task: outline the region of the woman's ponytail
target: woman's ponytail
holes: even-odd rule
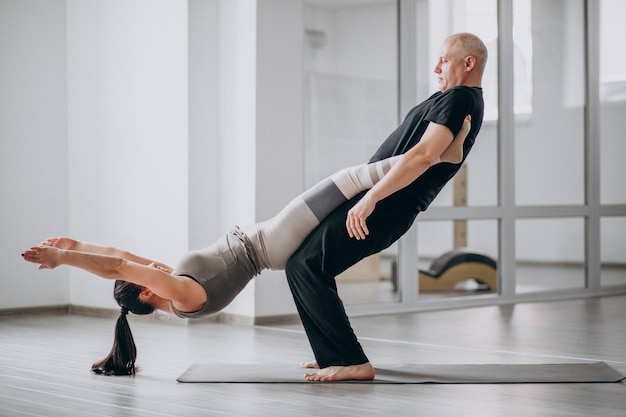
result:
[[[112,348],[108,356],[92,365],[92,370],[94,373],[108,375],[131,375],[135,374],[137,370],[135,364],[137,353],[133,337],[127,319],[128,309],[122,307],[116,323],[114,340]]]
[[[137,352],[133,337],[126,317],[129,311],[135,314],[143,315],[152,313],[155,310],[153,306],[140,300],[139,295],[143,288],[128,282],[118,280],[115,284],[114,291],[114,297],[121,307],[119,316],[116,323],[114,340],[112,348],[109,354],[103,359],[93,364],[92,369],[93,373],[108,375],[134,375],[139,370],[135,365]]]

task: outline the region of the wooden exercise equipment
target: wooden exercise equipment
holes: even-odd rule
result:
[[[456,285],[461,282],[469,279],[473,279],[479,283],[487,287],[488,291],[497,291],[497,264],[495,260],[488,256],[471,250],[467,248],[460,248],[447,252],[432,262],[429,269],[425,270],[419,269],[419,291],[448,291],[453,290]]]
[[[488,256],[471,250],[467,248],[467,220],[455,220],[454,225],[454,245],[456,249],[446,253],[434,260],[428,270],[419,270],[419,290],[424,292],[431,291],[449,291],[454,289],[457,284],[466,280],[473,279],[490,291],[497,292],[497,265],[495,260]],[[467,165],[463,164],[455,176],[453,182],[453,188],[454,206],[467,206]]]
[[[469,280],[475,280],[480,286],[477,290],[497,292],[497,262],[488,255],[467,248],[467,220],[454,220],[454,250],[445,253],[433,261],[427,270],[418,269],[419,285],[419,291],[423,292],[436,291],[452,291],[459,283]],[[397,262],[395,256],[389,257],[391,264],[391,273],[389,278],[381,277],[380,266],[381,254],[376,254],[364,259],[338,276],[337,280],[358,282],[371,281],[378,281],[382,279],[391,279],[394,292],[398,290],[398,279]],[[454,206],[467,206],[467,168],[465,163],[454,178]]]

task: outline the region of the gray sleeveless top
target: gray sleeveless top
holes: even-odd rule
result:
[[[268,267],[267,263],[255,248],[252,239],[237,228],[221,238],[214,244],[205,248],[189,252],[182,258],[174,270],[173,275],[186,276],[198,282],[205,290],[207,297],[207,301],[203,309],[190,313],[178,311],[172,304],[172,309],[177,316],[183,318],[196,318],[216,313],[224,308],[239,294],[252,278]]]

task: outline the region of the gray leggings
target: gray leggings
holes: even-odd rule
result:
[[[264,267],[275,270],[283,270],[289,258],[311,232],[331,212],[340,205],[363,191],[368,190],[386,174],[401,156],[395,156],[375,163],[359,165],[341,170],[321,181],[291,201],[272,219],[244,228],[244,233],[251,238],[259,255],[266,261]]]

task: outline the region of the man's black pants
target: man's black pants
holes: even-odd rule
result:
[[[338,294],[335,279],[337,275],[367,256],[381,251],[395,242],[411,227],[417,213],[389,199],[379,202],[374,212],[366,221],[370,234],[363,240],[357,240],[349,237],[345,225],[348,211],[357,201],[358,197],[338,208],[323,221],[307,238],[289,260],[286,266],[287,279],[316,360],[321,368],[336,365],[346,366],[365,363],[369,361],[355,335],[345,311],[343,303]]]

